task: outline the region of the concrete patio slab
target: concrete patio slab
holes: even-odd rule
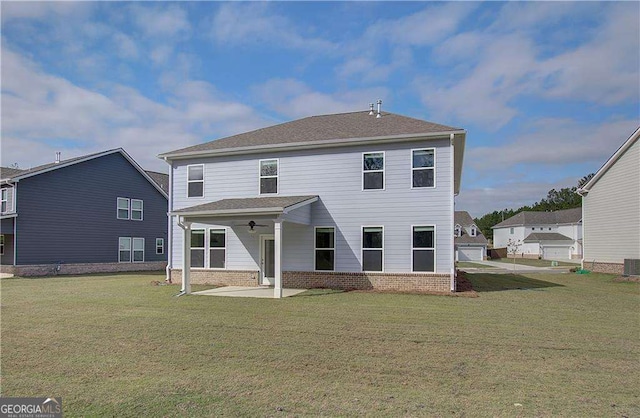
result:
[[[219,296],[232,297],[272,298],[274,298],[274,289],[271,287],[252,287],[230,286],[226,286],[224,287],[210,289],[202,291],[192,292],[193,295]],[[282,296],[285,297],[293,296],[308,290],[306,289],[282,289]]]

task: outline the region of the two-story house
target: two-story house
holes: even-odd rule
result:
[[[166,264],[167,226],[167,193],[162,186],[168,187],[165,174],[144,171],[122,148],[60,161],[58,154],[55,162],[25,170],[1,168],[0,178],[0,256],[3,271],[23,276],[121,271],[162,270]]]
[[[454,263],[454,195],[459,191],[465,138],[464,130],[386,112],[366,111],[308,117],[166,153],[160,155],[170,166],[170,183],[169,280],[182,281],[182,291],[189,294],[191,282],[249,286],[274,285],[274,297],[281,297],[282,287],[297,288],[385,289],[404,291],[451,291],[455,290]]]
[[[486,256],[488,242],[468,212],[464,211],[455,211],[454,241],[455,245],[455,261],[483,261]]]
[[[519,243],[514,254],[516,257],[531,258],[539,258],[551,260],[561,260],[580,259],[582,255],[582,208],[575,208],[548,212],[536,211],[523,211],[507,219],[492,227],[493,231],[493,248],[507,248],[509,241]]]

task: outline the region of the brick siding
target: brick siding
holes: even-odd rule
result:
[[[370,290],[412,292],[437,292],[450,293],[450,276],[441,274],[369,273],[319,272],[285,271],[283,275],[283,288],[326,288],[348,290]],[[242,286],[258,286],[259,271],[207,270],[191,270],[191,284],[200,284],[229,285]],[[173,269],[171,273],[172,283],[181,283],[181,270]]]
[[[622,275],[624,272],[624,264],[618,263],[611,263],[589,262],[584,262],[583,268],[595,272],[604,273],[617,274]]]

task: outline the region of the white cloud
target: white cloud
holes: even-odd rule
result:
[[[39,20],[56,18],[85,17],[94,6],[89,2],[75,2],[71,1],[67,2],[39,1],[5,1],[0,3],[2,22],[4,24],[12,20],[25,19]]]
[[[301,81],[293,79],[273,79],[253,88],[259,98],[271,108],[283,115],[292,118],[298,118],[312,115],[337,113],[350,111],[367,110],[368,104],[378,98],[386,99],[390,92],[385,88],[374,88],[335,92],[330,94],[316,91],[311,88]]]
[[[563,166],[572,163],[592,163],[596,165],[605,161],[617,148],[638,126],[640,119],[624,119],[605,122],[598,124],[588,124],[567,119],[556,119],[549,118],[540,120],[525,133],[517,137],[505,138],[504,145],[486,146],[467,149],[464,163],[478,170],[485,170],[509,172],[514,166],[522,164],[549,165]]]
[[[145,168],[162,170],[166,165],[154,157],[159,153],[263,126],[267,122],[255,114],[251,107],[225,99],[210,83],[185,81],[173,84],[167,96],[168,103],[160,103],[143,96],[135,89],[120,85],[111,85],[109,96],[76,85],[63,78],[48,74],[28,59],[5,47],[2,59],[3,88],[2,95],[2,164],[10,164],[16,162],[22,167],[34,166],[50,161],[54,151],[62,150],[65,158],[122,146]]]
[[[191,29],[187,13],[183,8],[175,4],[171,4],[165,7],[165,4],[150,6],[147,2],[143,5],[137,4],[132,5],[130,9],[133,18],[136,24],[147,37],[174,37],[178,35],[188,33]]]
[[[279,48],[310,50],[325,52],[330,52],[335,50],[337,46],[329,41],[314,37],[302,35],[293,22],[285,17],[270,12],[271,5],[267,3],[221,3],[217,12],[213,17],[211,25],[211,36],[217,43],[231,45],[254,44],[264,44]]]

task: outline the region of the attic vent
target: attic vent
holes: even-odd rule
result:
[[[377,113],[376,118],[381,118],[381,109],[382,101],[383,100],[379,99],[377,101]]]
[[[374,115],[374,103],[370,103],[369,105],[370,107],[369,115]]]
[[[60,163],[61,153],[62,152],[58,151],[54,154],[56,155],[55,159],[55,163],[57,164]]]
[[[626,276],[640,276],[640,259],[624,259],[624,271],[623,275]]]

